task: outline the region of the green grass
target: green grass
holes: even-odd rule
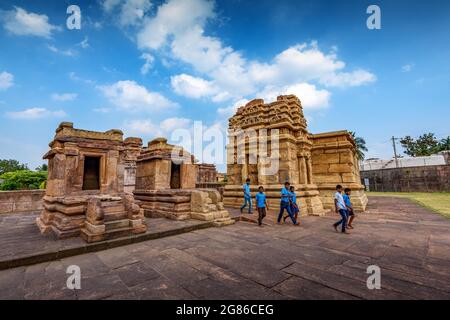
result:
[[[437,192],[433,193],[417,192],[408,193],[404,192],[367,192],[367,196],[386,196],[406,198],[410,199],[429,209],[430,209],[450,219],[450,192]]]

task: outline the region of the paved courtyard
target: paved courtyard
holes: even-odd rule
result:
[[[331,213],[324,217],[304,217],[300,228],[288,224],[279,226],[271,223],[261,228],[252,223],[240,222],[225,228],[210,228],[97,252],[85,254],[39,264],[0,271],[0,299],[7,299],[432,299],[439,298],[450,299],[450,220],[417,205],[407,199],[372,197],[367,213],[358,215],[352,235],[337,234],[331,225],[339,217]],[[66,288],[66,268],[71,265],[78,265],[81,269],[81,290],[73,291]],[[366,284],[367,275],[366,270],[369,265],[378,265],[381,269],[381,290],[368,290]],[[272,221],[275,214],[270,214],[268,223]]]

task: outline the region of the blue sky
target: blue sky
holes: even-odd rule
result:
[[[13,158],[27,163],[33,168],[42,163],[41,157],[47,150],[55,129],[61,121],[73,121],[76,127],[100,131],[116,128],[122,129],[127,136],[141,136],[145,142],[156,136],[169,136],[175,128],[191,128],[193,121],[201,121],[208,127],[226,128],[228,118],[238,106],[254,98],[264,98],[268,102],[279,94],[296,93],[303,102],[311,133],[346,129],[355,131],[367,141],[370,157],[390,158],[393,154],[389,138],[433,132],[439,137],[449,136],[450,102],[450,3],[446,1],[312,1],[166,0],[17,1],[5,0],[0,5],[0,158]],[[81,30],[69,30],[66,26],[66,8],[77,3],[82,13]],[[381,30],[370,30],[366,27],[367,7],[376,3],[381,9]]]

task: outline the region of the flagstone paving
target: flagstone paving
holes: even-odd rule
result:
[[[337,234],[331,225],[339,217],[332,212],[324,217],[305,217],[301,219],[302,227],[274,224],[275,212],[269,213],[265,227],[258,227],[255,223],[239,222],[226,228],[211,228],[76,256],[39,264],[0,271],[0,299],[263,299],[450,299],[450,220],[428,210],[406,199],[371,197],[368,212],[359,215],[355,221],[355,228],[350,235]],[[72,291],[66,288],[66,268],[71,265],[78,265],[81,269],[81,290]],[[366,285],[367,269],[371,264],[381,267],[381,290],[369,290]]]

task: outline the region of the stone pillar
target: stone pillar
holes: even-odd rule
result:
[[[306,161],[307,175],[307,182],[308,184],[312,184],[313,183],[312,172],[312,162],[310,157],[308,157]]]
[[[305,159],[302,155],[298,158],[299,162],[299,183],[302,184],[307,184],[307,169]]]

